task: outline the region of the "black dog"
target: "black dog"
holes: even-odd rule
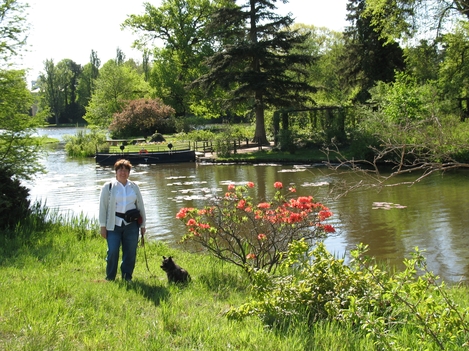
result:
[[[161,266],[160,266],[167,274],[168,281],[174,283],[186,283],[191,280],[191,278],[188,272],[184,269],[176,264],[173,260],[171,256],[167,257],[163,256],[163,261]]]

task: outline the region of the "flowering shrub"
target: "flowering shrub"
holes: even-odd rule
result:
[[[248,194],[249,189],[255,186],[251,181],[244,185],[237,186],[230,184],[227,191],[223,197],[216,198],[212,204],[202,209],[188,208],[182,208],[175,217],[186,223],[188,231],[181,241],[191,240],[201,245],[217,257],[225,261],[230,262],[243,268],[249,273],[253,269],[264,269],[269,272],[277,266],[286,252],[290,243],[301,238],[311,242],[325,237],[327,233],[334,232],[334,228],[329,224],[323,222],[332,215],[331,211],[321,203],[314,202],[312,196],[304,196],[294,197],[295,188],[291,187],[286,195],[282,194],[283,186],[282,182],[275,182],[274,186],[277,190],[272,200],[256,203]]]

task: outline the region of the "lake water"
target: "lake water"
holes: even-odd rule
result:
[[[188,163],[186,164],[136,165],[132,171],[130,178],[140,186],[147,211],[147,232],[152,240],[161,240],[175,246],[184,233],[184,225],[174,217],[181,207],[203,207],[211,197],[225,193],[228,184],[251,181],[256,184],[254,197],[269,198],[274,193],[273,182],[278,181],[296,186],[298,195],[310,195],[330,208],[334,214],[331,222],[337,231],[324,241],[328,249],[337,256],[348,258],[349,251],[361,242],[370,245],[369,254],[388,263],[402,267],[402,260],[410,255],[416,246],[425,251],[429,268],[449,282],[469,281],[469,203],[468,170],[433,176],[411,187],[401,186],[386,188],[379,192],[372,190],[355,191],[336,200],[328,197],[329,185],[348,175],[338,175],[318,165],[302,166],[288,165],[224,165]],[[97,218],[100,189],[104,183],[114,177],[113,168],[97,166],[93,158],[82,160],[71,159],[66,156],[62,142],[41,160],[47,168],[48,174],[37,176],[33,181],[26,184],[30,189],[31,199],[45,202],[47,206],[63,212],[77,215],[82,213],[91,218]],[[40,129],[38,133],[62,140],[64,134],[75,134],[76,128]]]

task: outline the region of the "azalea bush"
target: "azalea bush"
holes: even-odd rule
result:
[[[181,241],[191,241],[199,244],[220,259],[234,264],[243,268],[249,273],[254,270],[263,269],[269,272],[276,268],[288,250],[288,245],[294,241],[302,238],[307,241],[312,243],[316,240],[324,238],[327,234],[335,231],[333,227],[325,222],[332,214],[328,208],[319,202],[315,202],[311,196],[295,196],[296,189],[291,186],[285,194],[283,184],[279,182],[273,183],[276,191],[272,201],[264,201],[256,203],[249,194],[249,190],[255,187],[255,183],[249,182],[243,185],[230,184],[224,196],[215,198],[212,203],[202,209],[190,208],[182,208],[176,217],[186,223],[187,233]]]

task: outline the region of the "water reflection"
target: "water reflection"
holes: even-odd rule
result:
[[[327,248],[337,256],[346,256],[360,241],[370,246],[369,254],[395,265],[402,266],[401,262],[417,246],[426,252],[429,268],[450,282],[469,279],[469,232],[469,217],[466,213],[469,206],[469,188],[467,184],[468,172],[455,172],[429,178],[411,187],[404,186],[387,188],[379,192],[371,190],[357,191],[337,200],[327,198],[329,186],[347,175],[339,176],[317,166],[245,165],[215,165],[191,163],[185,164],[135,166],[130,178],[139,184],[149,214],[148,223],[148,234],[155,240],[162,240],[174,244],[183,236],[185,227],[174,217],[180,207],[203,207],[211,197],[225,193],[227,184],[251,181],[257,184],[252,195],[260,200],[271,197],[274,193],[273,182],[278,181],[296,185],[298,195],[311,195],[331,208],[334,214],[332,221],[338,232],[326,240]],[[83,213],[92,219],[97,217],[100,188],[105,182],[114,177],[114,172],[110,167],[104,168],[96,165],[94,159],[80,160],[67,159],[62,145],[52,151],[42,160],[48,170],[47,175],[39,175],[30,183],[32,199],[45,201],[49,207],[75,214]],[[68,131],[61,129],[56,132],[59,138],[65,133],[75,134],[75,129]],[[41,131],[50,135],[56,131]]]

